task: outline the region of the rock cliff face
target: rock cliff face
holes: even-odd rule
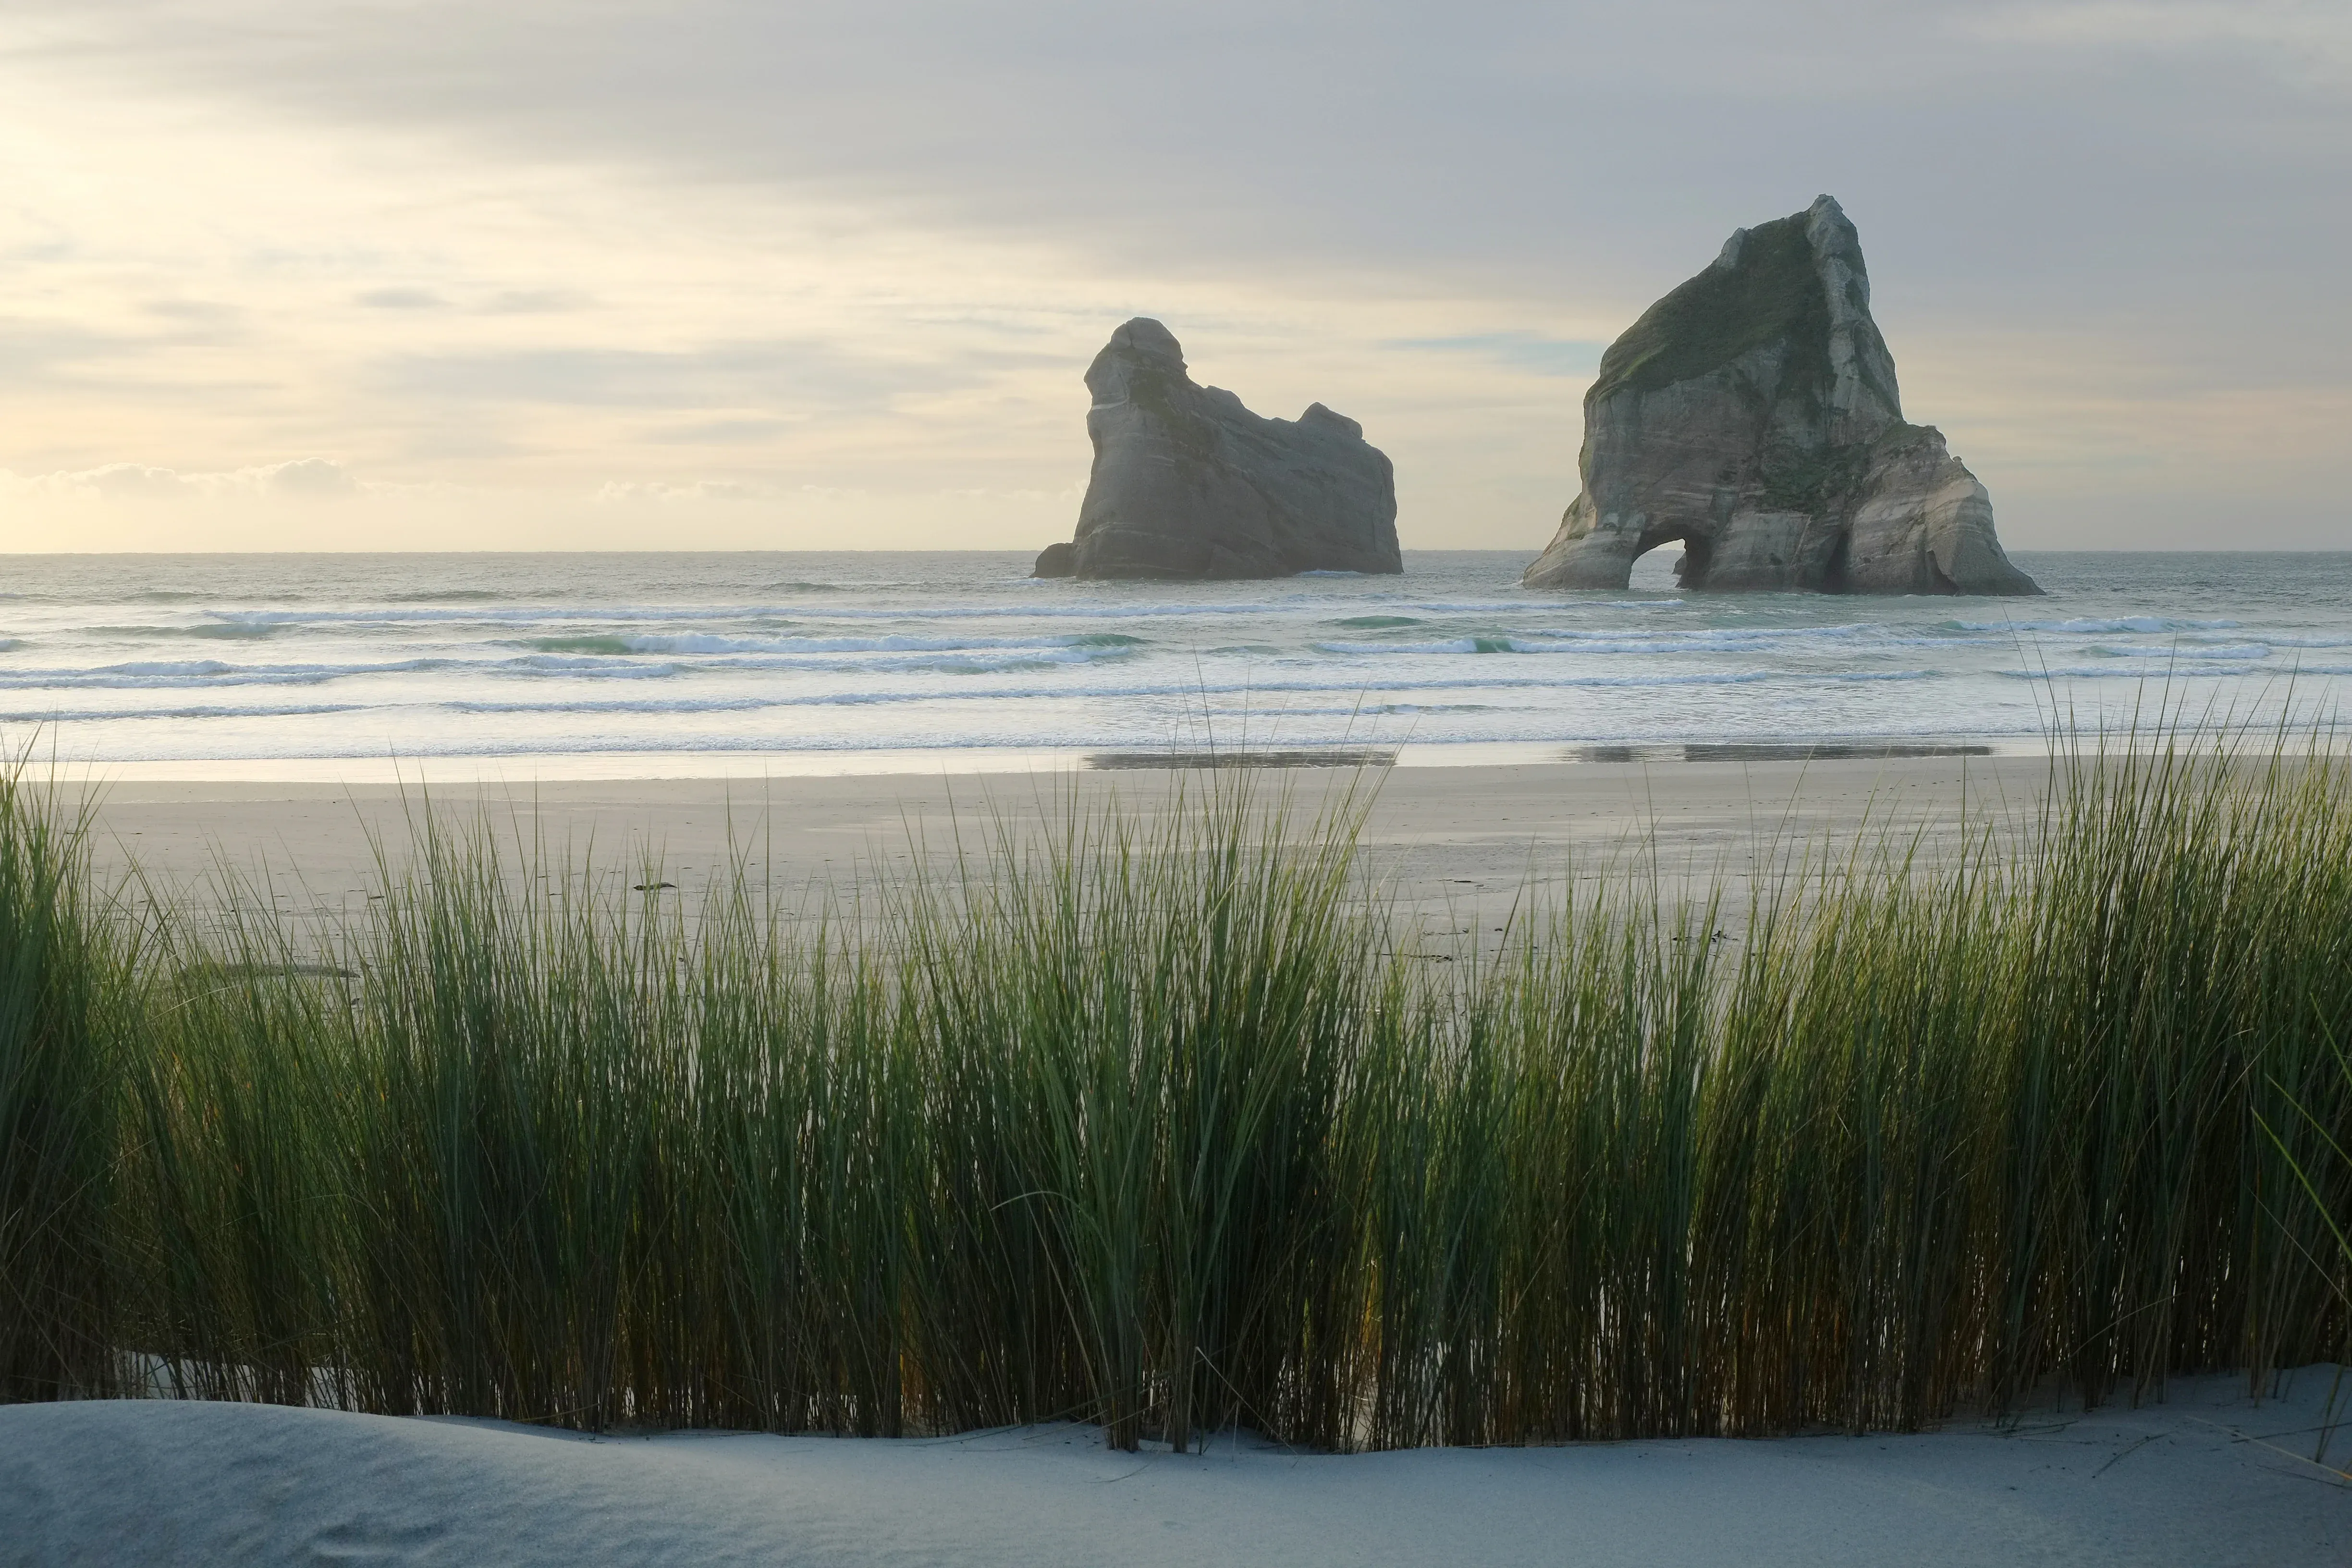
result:
[[[1658,301],[1608,350],[1586,399],[1580,489],[1552,542],[1523,576],[1532,587],[1623,589],[1636,557],[1670,542],[1683,544],[1679,582],[1692,590],[1808,590],[1874,594],[2032,595],[2041,590],[2002,553],[1986,491],[1933,428],[1904,422],[1893,360],[1870,314],[1867,275],[1854,226],[1826,195],[1802,213],[1734,233],[1713,265]]]
[[[1364,442],[1359,424],[1316,403],[1295,422],[1254,416],[1234,394],[1191,381],[1177,340],[1157,321],[1140,317],[1119,326],[1086,374],[1093,403],[1087,419],[1095,458],[1073,542],[1051,546],[1038,557],[1035,575],[1093,578],[1264,578],[1317,570],[1400,573],[1392,469],[1386,455]]]

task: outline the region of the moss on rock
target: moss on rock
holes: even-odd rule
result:
[[[1828,337],[1828,309],[1805,229],[1805,214],[1770,221],[1746,232],[1732,266],[1712,265],[1657,301],[1607,350],[1587,400],[1588,405],[1622,390],[1654,391],[1714,370],[1753,350],[1784,338],[1794,344],[1821,343]]]

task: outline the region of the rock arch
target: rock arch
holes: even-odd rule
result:
[[[1683,587],[1705,590],[1804,589],[1846,593],[2029,595],[2040,590],[2000,550],[1986,491],[1933,428],[1904,420],[1892,357],[1869,312],[1868,280],[1856,233],[1835,201],[1824,195],[1804,212],[1734,233],[1713,265],[1659,300],[1607,351],[1586,400],[1580,489],[1552,542],[1523,576],[1529,587],[1625,588],[1636,557],[1678,537],[1686,546]]]

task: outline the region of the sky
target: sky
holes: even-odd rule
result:
[[[2352,6],[2342,0],[2037,0],[2033,3],[1293,4],[777,0],[0,0],[0,551],[1035,548],[1070,534],[1088,468],[1084,367],[1118,321],[1153,314],[1181,339],[1195,377],[1286,418],[1318,400],[1355,418],[1394,461],[1405,546],[1538,550],[1576,490],[1582,396],[1601,351],[1650,301],[1709,262],[1727,234],[1835,194],[1859,228],[1909,418],[1937,425],[1990,489],[2010,548],[2352,548]]]

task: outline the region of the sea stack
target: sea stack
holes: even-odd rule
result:
[[[1807,590],[1854,594],[2036,595],[2040,588],[2007,559],[1996,536],[1989,495],[1934,428],[1904,421],[1892,357],[1870,314],[1868,281],[1857,233],[1834,199],[1822,195],[1805,211],[1733,234],[1712,266],[1660,300],[1607,350],[1586,399],[1580,490],[1551,543],[1523,575],[1528,587],[1624,589],[1635,558],[1667,542],[1683,544],[1677,580],[1688,590]]]
[[[1192,382],[1177,340],[1159,321],[1139,317],[1118,327],[1087,372],[1093,466],[1073,542],[1050,546],[1037,559],[1034,575],[1091,578],[1198,579],[1269,578],[1316,571],[1400,573],[1391,463],[1363,439],[1360,425],[1317,403],[1294,422],[1255,416],[1233,393]]]

